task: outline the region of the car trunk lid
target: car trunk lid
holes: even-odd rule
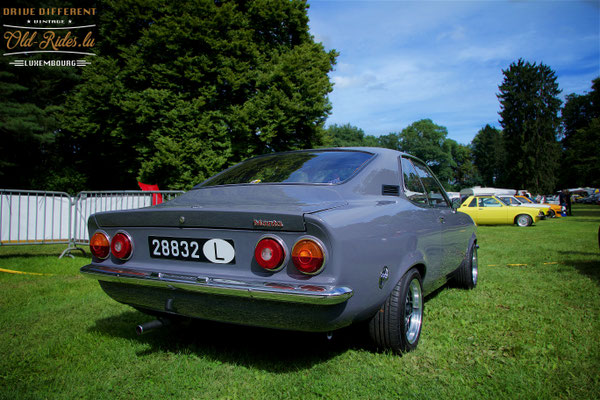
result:
[[[168,202],[153,207],[131,210],[127,212],[105,212],[94,215],[99,226],[110,227],[126,226],[133,227],[162,227],[236,229],[299,231],[305,231],[304,214],[317,212],[342,206],[347,204],[336,191],[326,186],[308,185],[238,185],[203,188],[192,190]]]

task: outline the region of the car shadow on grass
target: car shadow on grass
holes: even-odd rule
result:
[[[593,279],[596,283],[600,285],[600,260],[597,259],[600,255],[600,251],[596,252],[567,251],[566,251],[559,251],[558,253],[564,256],[575,256],[573,255],[584,257],[580,259],[566,259],[564,262],[565,265],[573,267],[580,273]]]
[[[138,353],[139,358],[156,353],[166,352],[176,354],[193,354],[219,362],[256,368],[270,372],[282,373],[306,369],[329,360],[351,349],[360,350],[377,351],[370,343],[366,329],[363,325],[350,327],[336,331],[330,340],[325,333],[308,333],[235,325],[210,321],[193,319],[183,320],[138,336],[135,331],[136,324],[152,321],[152,317],[136,311],[128,311],[121,314],[97,320],[89,331],[107,336],[118,337],[136,341],[148,345],[147,349]]]
[[[580,273],[592,279],[600,286],[600,261],[585,259],[579,260],[570,260],[565,264],[573,267]]]

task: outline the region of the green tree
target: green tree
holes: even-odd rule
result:
[[[112,0],[100,5],[98,56],[84,74],[84,81],[70,98],[60,139],[63,146],[73,148],[66,162],[85,173],[88,188],[133,188],[137,179],[158,184],[162,188],[188,188],[233,163],[257,154],[318,146],[324,142],[323,125],[331,107],[327,95],[333,89],[328,77],[337,56],[335,51],[326,52],[321,44],[315,43],[308,29],[307,3],[303,0],[268,0],[242,1],[187,0],[171,2],[134,0],[120,1]]]
[[[377,138],[378,146],[380,147],[387,148],[395,150],[399,150],[400,148],[400,138],[398,134],[396,133],[391,133],[386,135],[382,135]]]
[[[429,119],[425,119],[413,123],[402,131],[399,135],[401,150],[417,157],[425,161],[436,175],[442,184],[448,188],[451,181],[453,181],[453,168],[457,167],[456,163],[453,159],[451,151],[451,145],[447,141],[447,128],[435,124]]]
[[[561,186],[565,187],[580,186],[589,186],[596,187],[600,186],[600,140],[600,77],[592,81],[592,91],[584,95],[571,94],[566,96],[566,102],[562,112],[563,131],[564,135],[562,140],[563,152],[561,163]]]
[[[472,150],[473,162],[480,174],[483,186],[502,186],[502,175],[506,164],[504,146],[502,131],[488,124],[477,133],[473,139],[470,146]]]
[[[81,69],[73,67],[57,67],[53,66],[37,67],[18,67],[9,63],[18,60],[42,60],[63,59],[64,55],[44,54],[31,54],[5,55],[7,46],[3,43],[0,58],[0,187],[23,189],[65,189],[56,186],[51,172],[58,159],[56,152],[56,134],[60,127],[60,117],[65,110],[64,103],[68,92],[79,82]],[[58,7],[57,2],[49,1],[36,2],[20,0],[11,1],[11,7],[21,8]],[[27,17],[21,16],[2,15],[3,25],[22,26]],[[82,25],[94,22],[85,16],[78,19]],[[59,5],[67,8],[74,5],[72,1],[66,0]],[[76,7],[90,7],[90,1],[83,0]],[[21,52],[29,48],[17,47],[11,48],[10,52]],[[16,31],[21,29],[4,27],[3,32]],[[58,36],[65,35],[65,30],[54,30]],[[59,15],[52,20],[62,19]],[[46,26],[38,23],[37,27]]]
[[[451,139],[447,139],[445,143],[450,149],[453,162],[451,166],[452,172],[452,176],[451,181],[452,185],[451,189],[455,191],[459,191],[464,188],[480,185],[482,181],[473,160],[473,153],[471,147],[466,145],[461,144]]]
[[[17,73],[11,70],[6,58],[2,56],[0,76],[0,173],[1,187],[10,188],[30,188],[35,178],[40,172],[40,163],[30,161],[35,160],[41,160],[45,151],[53,141],[53,134],[46,128],[50,125],[55,126],[54,121],[49,113],[42,106],[35,103],[26,95],[30,89]]]
[[[349,124],[339,125],[335,124],[328,127],[326,131],[327,138],[326,143],[327,146],[336,147],[355,147],[368,146],[367,141],[367,137],[362,129]]]
[[[513,187],[526,189],[534,193],[549,193],[553,191],[557,182],[556,175],[558,168],[559,149],[557,137],[560,119],[558,114],[562,103],[558,96],[560,92],[554,71],[544,64],[529,63],[520,59],[518,62],[511,64],[507,70],[503,70],[504,77],[498,96],[501,108],[500,114],[506,152],[510,157],[510,161],[505,164],[507,182]]]

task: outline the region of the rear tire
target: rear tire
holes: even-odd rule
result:
[[[525,227],[530,226],[533,224],[533,220],[530,215],[523,214],[519,214],[515,219],[516,224],[521,227]]]
[[[456,284],[459,288],[466,289],[472,289],[476,287],[478,280],[478,262],[477,247],[474,243],[470,248],[470,249],[464,261],[455,273],[454,279]]]
[[[422,279],[418,270],[413,268],[406,273],[394,288],[389,297],[369,323],[370,336],[377,346],[383,349],[388,349],[398,354],[413,350],[417,347],[420,336],[423,318],[423,310],[424,306],[422,286]]]

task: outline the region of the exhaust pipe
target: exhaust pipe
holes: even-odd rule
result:
[[[136,326],[136,332],[139,336],[140,335],[147,333],[155,329],[170,325],[171,321],[167,319],[164,319],[160,318],[155,320],[142,324]]]

